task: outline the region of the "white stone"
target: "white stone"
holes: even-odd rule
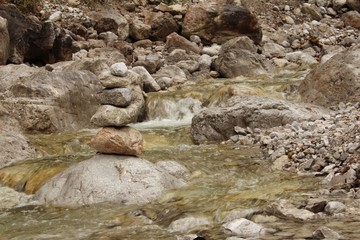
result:
[[[54,22],[58,21],[62,19],[62,13],[61,11],[57,11],[55,12],[49,16],[49,20],[53,22]]]
[[[211,224],[208,218],[204,217],[197,217],[191,216],[189,217],[185,217],[174,221],[170,224],[169,229],[172,232],[182,232],[184,233],[189,231],[195,228],[202,227],[204,227]]]
[[[236,219],[230,222],[226,223],[222,225],[223,232],[230,235],[235,235],[241,237],[256,237],[260,235],[263,229],[264,228],[260,225],[255,223],[244,218],[240,218],[242,219]]]
[[[114,63],[116,64],[111,65],[110,70],[112,75],[121,77],[125,77],[127,74],[128,69],[125,63],[121,62],[117,62],[119,63]]]

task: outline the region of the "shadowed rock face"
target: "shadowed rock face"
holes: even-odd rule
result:
[[[221,44],[234,37],[245,35],[252,39],[256,45],[262,41],[262,31],[255,16],[245,7],[233,5],[227,5],[221,6],[209,4],[203,5],[194,5],[190,6],[185,16],[183,26],[182,33],[185,37],[189,37],[191,35],[198,35],[204,43],[208,44],[212,42],[219,43]]]
[[[71,55],[71,47],[72,39],[67,36],[63,30],[56,34],[55,25],[51,22],[39,22],[22,14],[16,6],[11,4],[0,4],[0,16],[8,20],[8,28],[10,39],[10,48],[8,62],[17,64],[25,62],[31,62],[43,64],[49,62],[53,62],[61,60],[68,60]]]

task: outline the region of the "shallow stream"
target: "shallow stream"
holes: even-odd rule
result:
[[[222,98],[248,91],[252,93],[271,95],[284,98],[283,90],[289,88],[289,82],[280,77],[272,82],[236,80],[232,84],[217,82],[184,87],[173,92],[148,94],[148,118],[146,122],[132,125],[143,133],[145,144],[145,151],[142,157],[151,161],[173,160],[183,164],[190,172],[189,182],[186,187],[170,191],[151,204],[125,206],[115,203],[105,203],[75,208],[53,207],[45,207],[34,204],[0,209],[0,240],[53,239],[173,239],[184,234],[168,231],[172,221],[188,216],[205,217],[211,223],[204,227],[192,229],[191,233],[195,233],[207,239],[227,239],[221,230],[222,221],[231,210],[247,209],[260,214],[258,218],[253,220],[272,230],[260,239],[302,239],[309,238],[314,230],[322,226],[327,226],[340,233],[348,239],[360,239],[360,219],[320,220],[306,223],[286,220],[267,215],[263,213],[268,205],[281,199],[287,199],[300,205],[311,196],[317,195],[320,188],[320,179],[295,175],[290,173],[272,171],[270,162],[263,160],[261,151],[254,147],[244,147],[231,144],[205,145],[193,145],[190,136],[190,121],[194,113],[207,106],[218,104]],[[71,164],[92,157],[95,153],[87,144],[89,140],[97,131],[85,130],[75,133],[30,136],[30,140],[45,157],[27,161],[0,170],[0,178],[3,184],[28,193],[33,193],[50,177],[62,171]],[[297,77],[290,79],[295,82]]]

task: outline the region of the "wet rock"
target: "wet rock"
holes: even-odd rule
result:
[[[340,234],[333,230],[327,227],[321,227],[319,228],[313,232],[313,238],[316,239],[332,239],[334,240],[343,239],[343,238]]]
[[[170,224],[169,229],[172,232],[180,232],[185,233],[195,229],[202,229],[206,228],[211,224],[210,220],[206,217],[188,216],[190,217],[185,217],[174,221]]]
[[[133,67],[131,70],[139,74],[141,81],[142,79],[143,88],[145,92],[156,92],[161,90],[160,86],[150,74],[145,67],[141,66],[136,66],[138,67]]]
[[[222,45],[218,58],[214,61],[215,69],[218,73],[219,72],[222,77],[230,78],[240,76],[252,76],[256,75],[265,74],[266,72],[259,57],[256,52],[256,47],[252,41],[252,40],[247,37],[238,37],[228,41]]]
[[[121,62],[117,62],[119,63],[114,63],[116,64],[111,65],[110,70],[111,74],[115,76],[121,77],[125,77],[127,74],[128,69],[125,63]]]
[[[182,179],[187,179],[190,175],[190,174],[189,170],[185,168],[186,167],[182,165],[175,161],[160,161],[156,163],[156,167],[157,166],[165,170],[175,177]]]
[[[92,96],[101,88],[97,77],[92,73],[88,71],[74,71],[70,72],[39,72],[23,78],[19,80],[9,88],[7,97],[1,102],[9,114],[18,120],[22,127],[28,131],[47,132],[67,131],[93,127],[89,120],[96,110],[99,105],[97,100]]]
[[[5,65],[9,56],[10,48],[10,39],[8,29],[8,23],[6,19],[0,16],[0,65]]]
[[[265,97],[249,96],[238,96],[230,98],[229,100],[220,107],[210,108],[202,111],[192,119],[192,137],[195,143],[201,143],[218,142],[226,140],[230,137],[235,134],[234,129],[235,126],[255,128],[266,128],[284,125],[296,121],[302,121],[310,119],[316,119],[321,117],[325,110],[314,106],[309,106],[287,102],[282,100],[278,100]]]
[[[132,101],[133,98],[131,90],[127,88],[115,88],[113,89],[105,89],[98,93],[97,97],[102,105],[111,105],[119,107],[125,107],[129,106]]]
[[[127,155],[140,155],[143,150],[143,139],[141,133],[137,130],[130,127],[113,128],[109,127],[105,127],[96,134],[91,140],[90,145],[94,148],[100,153],[110,154]]]
[[[24,193],[17,192],[11,188],[7,187],[0,186],[0,209],[5,209],[14,208],[20,206],[27,205],[25,204],[30,204],[32,200],[32,196]]]
[[[142,204],[147,203],[157,198],[167,190],[184,186],[185,182],[174,177],[162,169],[148,161],[140,158],[114,155],[97,155],[88,160],[73,165],[61,173],[51,179],[36,192],[35,198],[42,203],[56,205],[67,205],[74,206],[104,202],[114,202],[122,204]]]
[[[314,213],[316,213],[323,212],[325,208],[326,204],[327,206],[327,201],[323,199],[309,199],[305,208],[306,209]]]
[[[225,234],[229,235],[233,235],[241,237],[249,238],[254,237],[259,237],[264,229],[262,226],[244,218],[239,218],[241,219],[236,219],[230,222],[226,223],[222,225],[222,230]]]
[[[345,211],[346,210],[346,206],[342,203],[337,201],[331,201],[327,203],[325,207],[325,212],[329,214],[341,213]]]
[[[222,44],[232,38],[245,35],[252,39],[257,44],[261,43],[262,36],[262,32],[255,16],[246,8],[241,6],[225,4],[221,6],[209,3],[202,4],[192,4],[188,9],[184,18],[182,29],[182,36],[189,37],[192,35],[198,35],[205,44],[216,43]]]
[[[268,211],[272,214],[281,218],[282,218],[307,221],[315,218],[315,214],[305,209],[299,209],[294,206],[289,202],[287,200],[281,199],[279,202],[271,204],[268,208]]]
[[[166,37],[166,41],[165,50],[166,48],[168,52],[170,52],[175,49],[182,49],[189,53],[193,52],[194,53],[199,54],[201,51],[200,47],[197,44],[190,41],[174,32],[175,33],[172,33]]]
[[[224,218],[223,222],[229,222],[233,221],[237,219],[241,219],[244,218],[249,219],[255,214],[259,212],[259,210],[250,208],[251,209],[237,209],[233,210]]]
[[[360,92],[355,90],[360,86],[358,66],[360,61],[360,46],[355,46],[343,52],[336,55],[323,64],[317,66],[309,73],[300,85],[299,90],[302,100],[324,106],[328,106],[340,103],[341,102],[356,102],[360,101]]]

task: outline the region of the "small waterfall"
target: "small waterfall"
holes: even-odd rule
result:
[[[179,99],[175,98],[167,98],[157,97],[155,98],[150,98],[147,104],[147,121],[166,121],[177,122],[186,124],[190,123],[193,116],[202,110],[202,103],[200,100],[190,97],[183,98]]]

